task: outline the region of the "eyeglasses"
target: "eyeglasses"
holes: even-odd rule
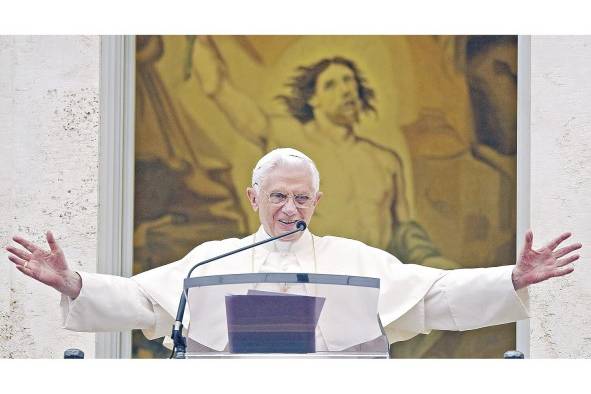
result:
[[[276,205],[282,205],[286,204],[289,199],[293,197],[294,205],[299,208],[309,208],[314,205],[314,201],[312,197],[308,195],[304,194],[299,194],[295,195],[291,194],[286,195],[286,194],[279,192],[272,192],[269,194],[267,194],[269,202]]]

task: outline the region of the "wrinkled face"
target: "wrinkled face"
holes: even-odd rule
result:
[[[310,99],[309,103],[314,109],[315,114],[321,112],[335,124],[343,126],[351,126],[359,120],[359,117],[361,105],[358,93],[358,86],[353,72],[349,67],[339,64],[331,64],[317,78],[314,96]]]
[[[257,191],[251,187],[247,189],[248,197],[254,210],[258,211],[260,220],[266,232],[273,237],[296,229],[295,223],[300,220],[304,220],[308,226],[322,193],[314,193],[312,173],[309,165],[303,163],[295,165],[281,165],[275,168],[268,173]],[[311,200],[310,207],[298,207],[294,196],[299,196],[300,201],[303,196],[308,196]],[[290,196],[284,203],[274,203],[269,199],[270,194]],[[302,236],[302,231],[281,239],[285,241],[295,240]]]

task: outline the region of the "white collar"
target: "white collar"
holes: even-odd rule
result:
[[[312,248],[311,239],[312,235],[307,228],[303,233],[300,238],[294,241],[286,241],[278,240],[267,243],[257,248],[263,248],[270,252],[289,252],[298,254]],[[264,229],[262,225],[261,225],[256,233],[255,232],[254,238],[256,242],[271,238],[271,237]]]
[[[254,272],[258,272],[260,267],[267,257],[270,252],[285,252],[295,254],[304,272],[315,272],[313,238],[314,236],[307,228],[298,240],[292,241],[273,241],[254,248]],[[250,242],[254,241],[259,242],[263,240],[271,238],[261,225],[257,231],[253,236],[245,238]]]

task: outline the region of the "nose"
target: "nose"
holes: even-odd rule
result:
[[[295,215],[297,212],[297,208],[295,205],[294,198],[290,195],[287,200],[283,206],[282,207],[282,211],[285,215],[290,216]]]
[[[345,84],[341,84],[340,86],[340,90],[341,94],[344,98],[347,98],[352,95],[352,92],[350,88]]]
[[[339,89],[341,93],[344,97],[348,97],[353,95],[354,91],[354,87],[352,84],[343,82],[339,84]]]

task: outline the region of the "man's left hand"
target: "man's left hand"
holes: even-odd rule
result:
[[[577,254],[570,254],[574,251],[581,248],[582,244],[576,243],[557,249],[560,244],[571,236],[571,233],[564,233],[542,248],[537,250],[532,249],[533,241],[533,234],[531,230],[527,230],[525,237],[525,244],[514,269],[512,273],[513,287],[517,290],[553,277],[557,277],[569,274],[574,270],[572,263],[581,257]]]

